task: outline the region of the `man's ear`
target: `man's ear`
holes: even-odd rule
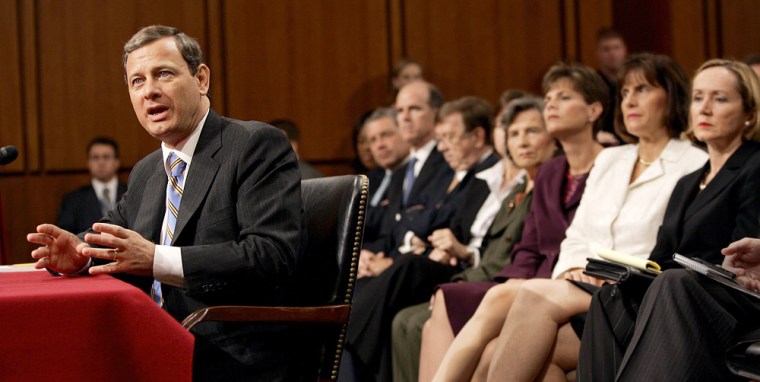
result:
[[[195,77],[198,82],[199,90],[200,94],[204,96],[208,94],[210,81],[210,68],[204,64],[200,64],[196,71]]]

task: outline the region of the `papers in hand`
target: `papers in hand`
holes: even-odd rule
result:
[[[594,250],[600,258],[613,262],[629,266],[649,273],[660,274],[661,270],[660,265],[653,261],[636,257],[608,249],[598,248]]]

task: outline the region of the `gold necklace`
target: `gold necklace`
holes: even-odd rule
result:
[[[652,165],[655,161],[656,160],[650,161],[646,161],[644,160],[640,157],[638,157],[638,163],[643,164],[641,165],[647,166],[647,167]]]

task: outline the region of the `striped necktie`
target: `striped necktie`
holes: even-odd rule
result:
[[[167,160],[169,164],[170,174],[169,180],[167,184],[166,224],[165,233],[162,239],[162,245],[171,245],[174,239],[174,233],[179,212],[185,177],[183,172],[187,164],[172,151]],[[161,291],[161,285],[159,281],[154,279],[153,286],[152,296],[154,300],[159,306],[163,306],[163,297]]]

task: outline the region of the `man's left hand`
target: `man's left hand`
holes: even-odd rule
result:
[[[116,273],[126,273],[145,276],[153,275],[153,264],[155,249],[155,244],[145,239],[136,232],[116,225],[101,223],[95,223],[92,228],[101,235],[89,233],[85,235],[85,241],[90,244],[94,244],[110,248],[97,248],[87,247],[82,250],[82,255],[113,261],[104,265],[94,266],[89,269],[89,274]]]

